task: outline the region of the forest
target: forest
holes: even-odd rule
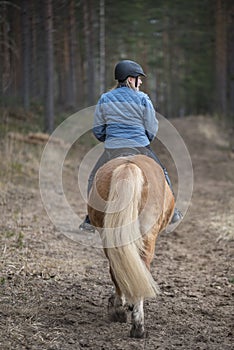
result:
[[[70,113],[95,104],[101,94],[115,85],[113,74],[115,64],[122,59],[131,59],[141,64],[148,76],[144,81],[143,89],[151,98],[157,111],[168,118],[180,117],[200,114],[217,116],[229,122],[234,120],[234,6],[232,0],[137,0],[133,1],[93,0],[10,0],[0,2],[0,104],[3,109],[20,108],[27,112],[38,114],[43,130],[52,133],[61,115],[65,118]]]

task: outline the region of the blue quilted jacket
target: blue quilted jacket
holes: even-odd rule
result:
[[[103,94],[99,100],[95,110],[93,132],[96,138],[100,141],[105,143],[105,148],[140,147],[147,146],[154,138],[158,130],[158,122],[153,105],[148,95],[140,91],[136,91],[127,87],[120,87]]]

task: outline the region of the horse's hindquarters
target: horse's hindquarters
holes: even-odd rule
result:
[[[109,261],[112,281],[115,285],[118,298],[127,298],[128,302],[135,304],[132,315],[132,324],[131,337],[143,337],[144,329],[143,299],[155,296],[158,291],[157,285],[150,274],[149,269],[154,253],[155,241],[158,233],[168,224],[174,208],[174,198],[169,187],[166,182],[163,171],[155,161],[148,157],[141,155],[130,157],[113,159],[98,170],[93,187],[90,194],[88,211],[91,221],[100,231],[105,253]],[[140,312],[138,316],[137,310]]]

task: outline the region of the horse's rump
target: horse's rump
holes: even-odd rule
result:
[[[164,173],[160,165],[158,164],[152,159],[144,155],[137,155],[133,156],[114,158],[102,166],[98,171],[96,175],[89,199],[88,211],[92,224],[98,228],[102,228],[104,224],[104,217],[110,189],[112,176],[115,169],[125,164],[127,166],[134,164],[142,171],[144,182],[142,187],[141,200],[139,204],[140,221],[142,230],[146,233],[154,224],[158,223],[160,232],[165,227],[172,213],[174,205],[174,198],[168,185],[165,179]]]

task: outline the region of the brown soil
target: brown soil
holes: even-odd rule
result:
[[[234,220],[234,169],[233,154],[229,151],[226,133],[209,118],[199,117],[191,117],[172,121],[184,140],[190,152],[193,164],[194,176],[194,190],[190,208],[181,224],[171,233],[161,233],[157,241],[156,253],[152,266],[152,274],[162,290],[157,299],[145,302],[145,326],[149,333],[147,338],[139,340],[129,338],[130,320],[128,324],[110,323],[107,313],[107,301],[112,291],[107,262],[101,250],[76,243],[57,231],[49,219],[42,205],[38,185],[38,173],[42,145],[31,145],[10,139],[1,145],[0,194],[0,208],[1,214],[0,233],[1,243],[0,308],[0,349],[32,349],[68,350],[89,349],[98,350],[133,349],[162,350],[183,349],[189,350],[202,349],[229,350],[233,349],[233,291],[234,275],[232,262],[233,254]],[[74,195],[74,166],[70,160],[66,166],[64,181],[72,205],[77,207],[77,213],[84,215],[86,209],[83,201]],[[175,183],[176,176],[168,163],[169,172]],[[159,153],[160,158],[167,164],[166,156]],[[79,154],[80,160],[84,152]]]

